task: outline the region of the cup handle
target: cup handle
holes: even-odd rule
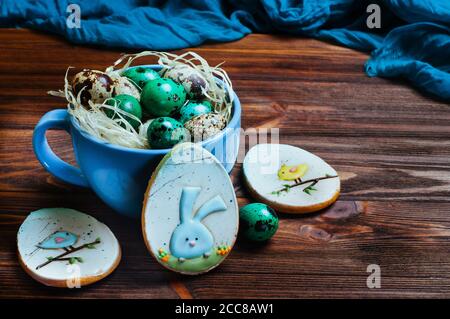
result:
[[[63,109],[57,109],[48,112],[40,119],[33,132],[33,147],[35,155],[41,164],[50,174],[67,183],[83,187],[89,187],[89,183],[79,168],[73,166],[60,159],[52,150],[49,145],[45,134],[48,129],[55,129],[66,130],[70,135],[69,116],[67,110]]]

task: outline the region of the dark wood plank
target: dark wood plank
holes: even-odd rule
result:
[[[129,298],[178,297],[175,287],[187,287],[193,297],[235,297],[239,298],[272,297],[386,297],[390,296],[417,297],[450,296],[448,289],[450,282],[450,257],[447,246],[450,233],[450,203],[378,202],[340,201],[323,213],[300,218],[282,215],[279,231],[269,244],[257,246],[247,243],[240,238],[232,254],[221,267],[204,276],[190,277],[175,275],[163,269],[149,256],[141,239],[139,222],[122,218],[114,214],[92,194],[71,195],[10,192],[0,193],[2,200],[0,207],[0,231],[5,239],[0,242],[0,274],[4,289],[0,289],[0,296],[28,297],[39,291],[40,297],[55,296],[68,298],[77,297],[114,297]],[[66,206],[88,212],[111,227],[121,243],[124,255],[119,267],[112,276],[90,287],[76,291],[45,288],[31,280],[18,265],[15,256],[15,237],[18,227],[29,211],[47,206]],[[367,289],[366,282],[367,276],[366,269],[369,264],[380,264],[382,275],[382,288],[378,290]],[[249,199],[240,199],[240,205],[247,203]]]
[[[207,277],[191,278],[187,284],[195,297],[207,297],[213,290],[216,297],[226,297],[231,295],[240,298],[287,297],[291,298],[330,297],[352,298],[361,297],[434,297],[448,295],[450,280],[448,275],[449,261],[447,244],[450,233],[449,205],[436,204],[361,202],[340,201],[325,213],[305,218],[282,218],[280,226],[280,230],[269,245],[258,247],[240,242],[232,257],[220,268],[221,272],[211,274]],[[368,276],[366,269],[369,264],[378,264],[381,268],[381,290],[367,289],[366,282]]]
[[[142,240],[139,222],[123,218],[115,214],[90,191],[63,184],[46,173],[35,158],[31,146],[32,129],[42,115],[51,109],[65,107],[64,101],[46,95],[47,91],[61,88],[66,67],[103,69],[117,59],[120,52],[72,45],[57,37],[26,30],[1,29],[0,34],[0,159],[0,248],[0,297],[123,298],[166,298],[337,297],[450,297],[450,259],[447,246],[450,235],[450,106],[425,97],[404,83],[364,76],[365,54],[313,40],[264,35],[252,35],[234,43],[205,45],[194,50],[214,64],[226,61],[225,65],[243,105],[243,128],[280,128],[280,142],[300,146],[319,155],[337,168],[343,180],[341,198],[334,206],[320,213],[303,217],[281,216],[280,228],[275,238],[267,245],[255,246],[240,240],[232,254],[221,267],[206,275],[197,277],[182,277],[164,270],[148,255]],[[79,290],[48,289],[30,279],[19,267],[15,255],[15,236],[20,223],[30,211],[45,207],[72,207],[92,214],[110,226],[121,242],[124,254],[120,266],[112,276],[92,286]],[[75,164],[68,135],[62,132],[49,132],[50,143],[62,158]],[[371,263],[379,264],[382,272],[382,289],[368,289],[366,267]],[[239,163],[231,175],[242,206],[251,201],[241,183]],[[144,58],[141,63],[155,63],[153,59]]]

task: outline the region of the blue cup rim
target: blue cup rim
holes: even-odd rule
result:
[[[69,114],[70,121],[72,125],[83,137],[88,139],[91,141],[106,147],[121,151],[125,151],[135,153],[158,155],[163,155],[168,153],[172,148],[162,149],[142,149],[127,147],[115,144],[110,143],[102,140],[88,133],[81,128],[73,116]],[[234,90],[233,89],[232,95],[233,93],[232,115],[230,120],[225,128],[219,133],[205,140],[198,142],[202,147],[207,144],[215,142],[223,137],[229,129],[237,128],[241,115],[241,105],[239,99]],[[132,69],[138,67],[150,67],[153,69],[158,71],[162,69],[162,66],[157,64],[152,64],[148,65],[138,65],[130,67],[127,69]]]

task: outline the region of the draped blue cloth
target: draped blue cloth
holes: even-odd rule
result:
[[[139,0],[91,0],[85,1],[65,0],[0,0],[0,27],[26,27],[60,34],[76,44],[93,44],[101,46],[135,49],[169,50],[197,46],[205,42],[223,42],[237,40],[250,33],[282,33],[300,36],[306,36],[334,42],[354,49],[371,52],[371,56],[364,67],[368,76],[404,77],[419,89],[450,103],[450,0],[285,0]],[[381,29],[367,27],[367,20],[371,13],[367,11],[368,4],[377,3],[381,9]],[[80,28],[68,28],[67,23],[68,16],[67,6],[74,3],[79,4],[81,11]]]

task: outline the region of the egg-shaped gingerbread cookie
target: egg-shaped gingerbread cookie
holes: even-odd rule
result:
[[[308,213],[317,211],[330,205],[336,201],[340,193],[340,179],[335,169],[319,157],[305,150],[294,146],[283,144],[257,144],[248,151],[243,163],[244,181],[251,195],[258,200],[270,206],[277,211],[288,213]]]
[[[151,177],[144,201],[142,216],[142,227],[145,242],[150,252],[162,266],[174,271],[185,274],[198,274],[206,272],[218,266],[226,257],[235,243],[239,221],[239,216],[235,192],[229,176],[218,160],[210,153],[198,145],[191,143],[183,143],[177,145],[164,157]]]
[[[19,261],[21,265],[28,274],[36,280],[48,286],[74,288],[79,288],[93,283],[107,276],[115,270],[119,263],[121,256],[120,246],[115,236],[108,227],[91,216],[73,209],[61,208],[45,208],[30,213],[20,227],[17,236],[17,242]]]

